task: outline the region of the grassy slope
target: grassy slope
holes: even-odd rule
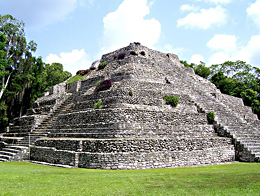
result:
[[[0,195],[91,195],[260,195],[260,164],[250,163],[239,163],[224,165],[199,167],[185,168],[160,169],[140,170],[115,171],[111,170],[100,170],[72,169],[52,167],[21,162],[22,163],[11,163],[0,163]]]

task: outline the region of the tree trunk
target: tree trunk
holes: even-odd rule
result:
[[[5,78],[4,76],[2,80],[2,85],[3,87],[0,92],[0,99],[1,101],[4,91],[6,88],[9,82],[10,78],[12,74],[12,71],[8,76],[6,83],[5,80],[4,82]]]

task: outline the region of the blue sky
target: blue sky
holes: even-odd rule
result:
[[[127,46],[131,42],[139,42],[148,47],[164,52],[170,52],[178,55],[180,59],[195,63],[202,61],[208,65],[222,63],[228,60],[242,60],[254,66],[260,67],[260,0],[0,0],[0,14],[10,14],[17,18],[25,22],[25,30],[27,41],[33,40],[39,45],[35,56],[41,56],[46,63],[59,62],[64,65],[64,69],[69,71],[74,75],[77,70],[82,69],[87,69],[93,61],[100,59],[102,54]]]

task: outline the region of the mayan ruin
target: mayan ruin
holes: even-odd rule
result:
[[[28,110],[26,115],[15,119],[9,126],[8,131],[0,135],[0,161],[18,161],[29,160],[35,163],[95,169],[141,169],[192,166],[225,163],[234,161],[253,162],[260,162],[260,122],[250,107],[244,106],[242,99],[223,94],[209,81],[195,74],[192,68],[186,67],[180,63],[177,55],[164,53],[150,49],[136,42],[128,46],[102,56],[100,60],[93,63],[85,79],[69,84],[64,82],[54,86],[34,103],[32,109]],[[178,102],[174,105],[168,104],[164,96],[177,97]],[[207,116],[208,112],[215,115],[214,122],[210,122]]]

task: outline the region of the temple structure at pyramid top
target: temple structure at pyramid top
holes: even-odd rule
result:
[[[29,159],[34,162],[62,166],[89,168],[116,169],[138,169],[171,167],[226,163],[235,161],[260,162],[260,141],[259,120],[249,107],[244,106],[242,100],[222,93],[217,89],[215,85],[195,74],[192,68],[185,67],[180,62],[177,55],[164,53],[150,49],[138,43],[131,43],[130,45],[102,56],[100,60],[93,63],[89,70],[81,70],[87,74],[84,79],[70,84],[63,83],[56,85],[47,93],[33,104],[32,109],[28,110],[27,115],[16,119],[10,126],[8,132],[1,135],[0,160],[4,161],[23,160]],[[214,124],[210,123],[207,117],[208,111],[215,114]],[[168,97],[177,99],[175,104],[169,105]]]

